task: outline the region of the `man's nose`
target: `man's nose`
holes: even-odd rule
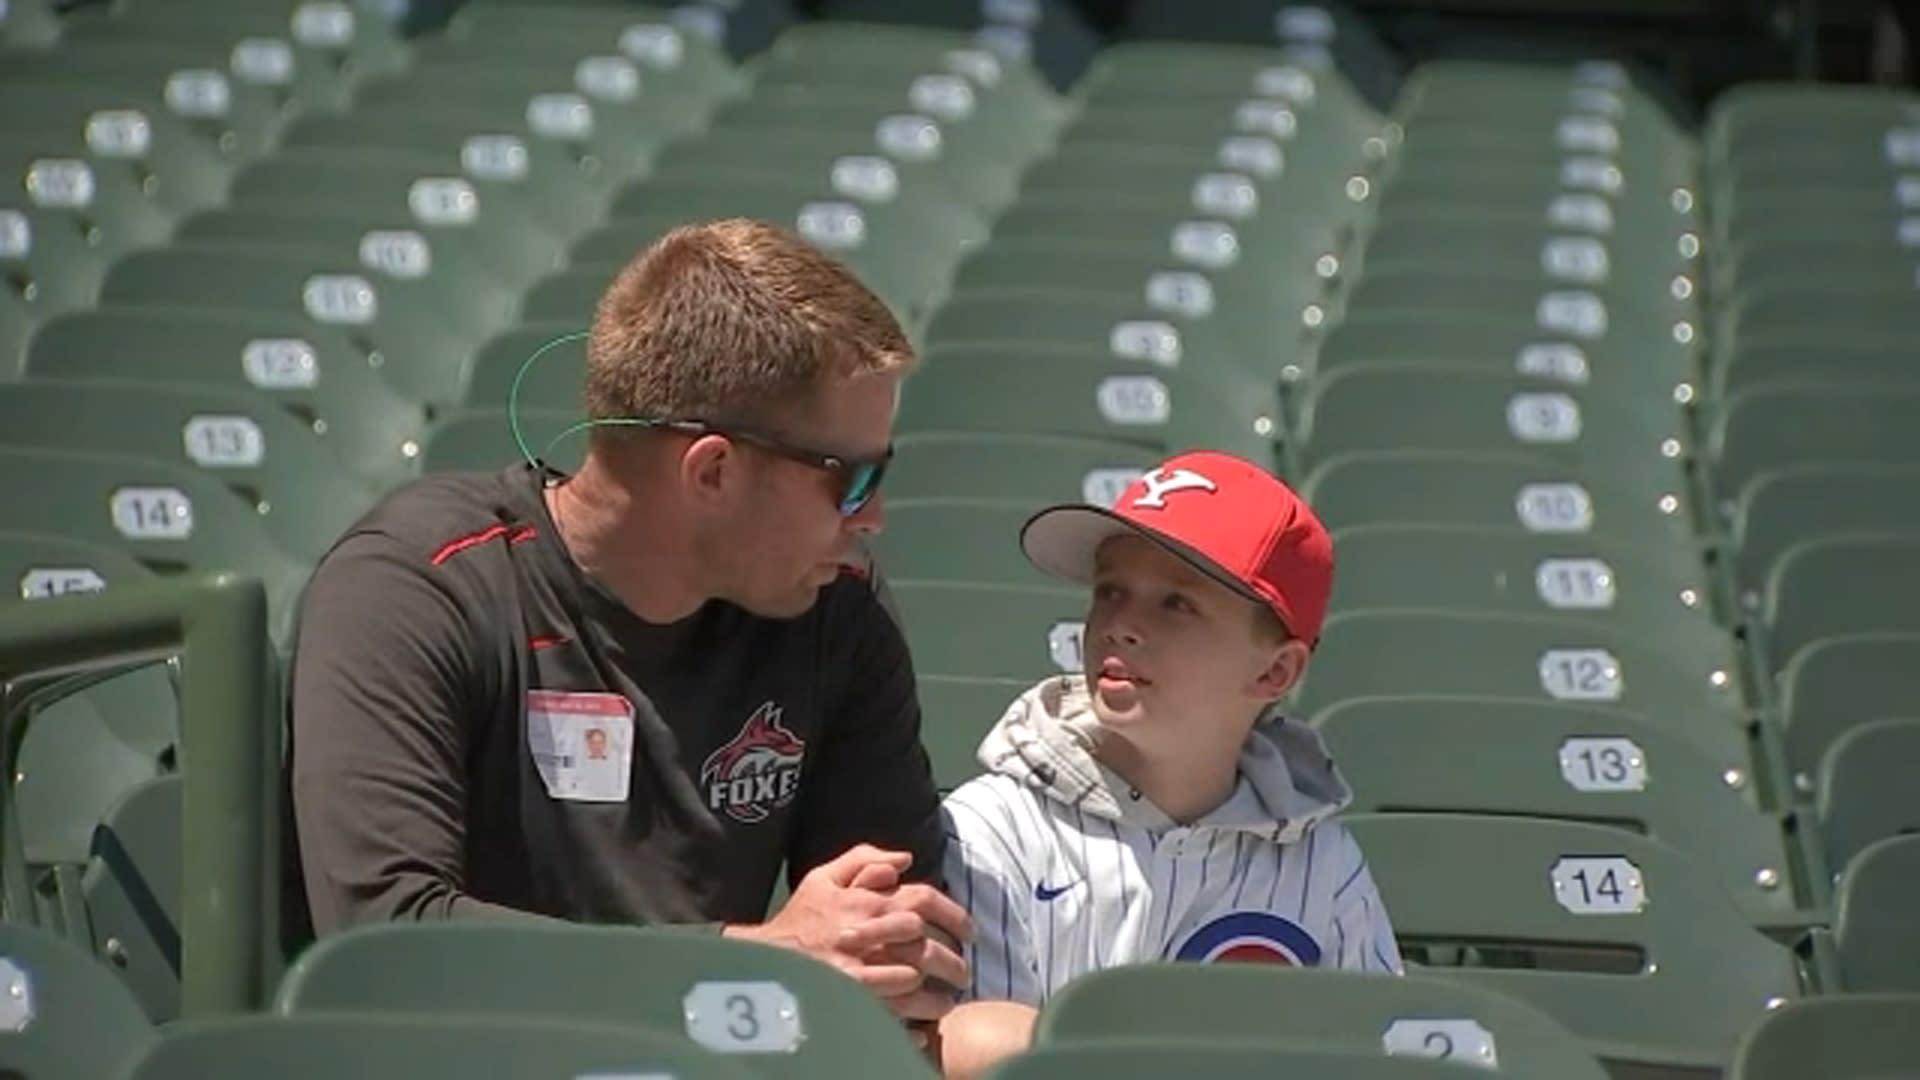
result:
[[[856,512],[846,518],[845,527],[852,533],[862,536],[876,535],[883,530],[885,522],[885,493],[876,492],[869,501]]]

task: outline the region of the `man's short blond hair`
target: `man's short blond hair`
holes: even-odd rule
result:
[[[588,339],[585,405],[590,420],[623,417],[698,419],[716,423],[768,425],[785,412],[812,402],[819,387],[834,378],[909,368],[913,361],[912,345],[893,314],[848,268],[788,231],[754,220],[729,219],[676,228],[648,247],[617,276],[601,298]],[[598,427],[596,434],[632,429]]]

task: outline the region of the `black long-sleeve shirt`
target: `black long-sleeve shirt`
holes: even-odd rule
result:
[[[577,568],[558,537],[540,494],[546,473],[521,465],[495,475],[434,475],[396,492],[347,532],[319,564],[303,602],[289,689],[288,945],[358,922],[442,918],[538,918],[646,924],[757,922],[764,918],[783,859],[793,880],[859,841],[914,852],[913,878],[936,878],[944,845],[905,644],[876,575],[849,572],[822,590],[817,605],[795,620],[764,619],[717,600],[675,625],[646,624]]]

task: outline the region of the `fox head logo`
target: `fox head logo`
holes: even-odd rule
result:
[[[753,824],[766,820],[773,811],[789,805],[797,794],[806,743],[781,724],[782,708],[770,700],[757,707],[738,734],[716,750],[704,761],[699,778],[711,810],[724,813],[738,822]]]

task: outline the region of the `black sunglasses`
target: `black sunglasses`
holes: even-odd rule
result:
[[[838,507],[842,516],[852,516],[866,507],[877,493],[894,451],[891,445],[877,458],[856,460],[796,446],[765,434],[743,429],[726,428],[695,419],[674,419],[620,418],[596,423],[656,428],[694,436],[717,435],[743,442],[780,456],[834,475],[842,484]]]

